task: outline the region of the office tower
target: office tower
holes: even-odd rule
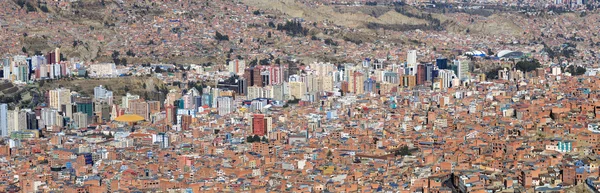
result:
[[[57,88],[59,89],[50,90],[49,93],[49,106],[56,109],[61,109],[62,104],[63,105],[70,104],[71,102],[71,92],[69,89],[63,88]]]
[[[426,81],[432,81],[434,77],[435,78],[433,73],[434,67],[434,65],[430,63],[425,65],[426,73]]]
[[[418,64],[420,65],[417,65],[416,82],[417,85],[423,85],[425,82],[427,78],[426,70],[426,66],[422,64]]]
[[[244,70],[244,74],[243,76],[246,81],[247,85],[247,87],[255,85],[254,84],[254,69],[255,68],[252,67],[248,68]]]
[[[92,99],[89,97],[79,97],[75,99],[75,100],[77,111],[75,112],[81,112],[85,113],[90,117],[94,116],[93,105]]]
[[[39,129],[36,114],[34,112],[28,111],[26,113],[25,111],[26,119],[26,129],[29,130],[35,130]]]
[[[225,115],[229,114],[233,112],[233,99],[230,97],[218,97],[217,100],[218,111],[219,115]]]
[[[448,59],[446,58],[439,58],[437,59],[436,60],[436,65],[438,68],[439,69],[449,69],[448,66]]]
[[[453,86],[452,83],[453,79],[457,78],[452,70],[440,70],[439,73],[439,78],[441,79],[441,83],[440,87],[443,89],[452,87]]]
[[[253,81],[253,85],[250,86],[257,86],[261,87],[264,86],[262,78],[263,78],[261,73],[262,69],[262,67],[260,66],[256,66],[252,72],[254,74],[252,75]]]
[[[417,51],[415,50],[409,50],[407,53],[407,66],[410,67],[415,67],[417,64]]]
[[[461,80],[469,79],[470,77],[470,71],[469,64],[470,66],[470,61],[469,59],[465,57],[462,57],[454,61],[454,66],[456,66],[457,70],[457,77]]]
[[[0,135],[1,137],[5,137],[9,136],[8,133],[8,105],[3,103],[4,104],[0,104]]]
[[[363,84],[364,88],[364,92],[370,93],[375,92],[376,86],[376,81],[370,78],[369,78],[365,80]]]

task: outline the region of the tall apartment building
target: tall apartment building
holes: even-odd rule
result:
[[[8,131],[8,105],[6,104],[0,104],[0,135],[1,137],[5,137],[9,136]]]
[[[242,75],[244,74],[244,70],[246,67],[245,61],[244,60],[240,60],[236,59],[235,60],[229,61],[228,66],[228,71],[234,74],[238,75]]]
[[[145,120],[150,120],[149,118],[149,114],[148,103],[140,99],[138,100],[134,100],[129,102],[130,107],[129,110],[132,114],[135,114],[144,117]]]
[[[70,104],[71,102],[71,93],[70,89],[62,88],[56,88],[58,89],[50,90],[49,93],[49,105],[51,108],[58,109],[62,109],[62,105]]]
[[[417,51],[415,50],[409,50],[407,53],[407,66],[410,67],[416,67],[417,63]]]
[[[233,104],[233,99],[230,97],[218,97],[217,100],[218,111],[219,115],[226,115],[232,113],[234,109]]]

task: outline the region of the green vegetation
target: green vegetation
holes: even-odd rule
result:
[[[300,22],[294,21],[287,21],[284,25],[280,24],[277,25],[276,29],[280,31],[286,31],[289,35],[298,36],[306,36],[308,33],[308,29],[304,28]]]
[[[215,34],[215,39],[219,41],[229,41],[229,39],[228,35],[223,35],[219,32],[217,31]]]
[[[541,64],[536,60],[525,60],[517,62],[516,67],[517,70],[520,70],[524,72],[529,72],[541,67]]]
[[[502,67],[497,67],[491,70],[486,72],[485,74],[487,79],[490,80],[494,80],[499,78],[498,75],[498,71],[502,70],[504,68]]]
[[[248,143],[261,142],[261,138],[257,135],[253,135],[255,136],[249,136],[246,138],[246,142]],[[264,139],[264,141],[262,142],[269,141],[267,139],[263,137]]]
[[[577,76],[585,74],[586,70],[586,68],[580,66],[576,66],[572,65],[566,68],[566,71],[564,68],[563,70],[570,73],[572,74],[570,75]]]
[[[399,148],[399,149],[394,152],[395,157],[396,156],[398,156],[401,155],[399,156],[411,155],[411,153],[408,147],[409,146],[404,145],[403,146]]]

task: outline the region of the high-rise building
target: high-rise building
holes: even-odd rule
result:
[[[78,112],[73,114],[73,123],[75,128],[84,128],[88,126],[88,118],[87,114],[80,112]]]
[[[234,74],[238,75],[242,75],[244,74],[244,70],[246,66],[245,61],[243,60],[234,59],[236,60],[229,61],[228,66],[228,71]]]
[[[113,92],[108,90],[104,87],[102,85],[98,85],[100,86],[94,88],[94,101],[105,101],[107,104],[112,105],[113,101]]]
[[[417,64],[417,51],[415,50],[409,50],[407,53],[407,66],[410,67],[415,67]]]
[[[229,114],[233,112],[233,99],[230,97],[218,97],[217,100],[218,111],[219,115],[225,115]]]
[[[134,114],[144,117],[145,120],[150,120],[149,117],[149,111],[147,102],[146,102],[141,99],[137,100],[133,100],[129,102],[130,104],[129,113],[130,111],[133,115]]]
[[[133,100],[137,100],[141,98],[140,97],[139,95],[133,95],[129,93],[127,93],[125,97],[124,95],[122,98],[122,101],[121,108],[128,109],[129,107],[129,101]]]
[[[443,89],[452,87],[452,82],[456,77],[456,76],[452,70],[440,70],[439,73],[439,78],[441,79],[441,83],[440,87]]]
[[[416,82],[417,85],[424,85],[424,84],[427,79],[426,66],[424,64],[420,64],[418,65],[417,65]]]
[[[253,135],[264,136],[268,134],[272,129],[272,117],[266,116],[263,114],[254,114],[252,120],[252,125],[251,123],[252,129],[252,133]]]
[[[290,82],[288,83],[290,90],[290,97],[294,98],[295,99],[302,99],[305,93],[304,84],[303,82]]]
[[[82,112],[86,114],[90,117],[94,116],[93,105],[92,99],[89,97],[79,97],[75,99],[75,100],[77,111],[75,112]]]
[[[446,58],[439,58],[437,59],[436,60],[436,65],[438,68],[439,69],[449,69],[448,66],[448,59]]]
[[[7,104],[3,104],[5,103],[1,104],[0,105],[0,136],[5,137],[9,136],[8,131],[8,108]]]
[[[457,77],[461,80],[469,79],[470,77],[470,61],[469,59],[465,57],[461,57],[456,60],[454,60],[454,66],[456,66],[457,70],[457,74],[456,72]]]
[[[165,120],[167,125],[173,125],[176,121],[177,110],[176,107],[171,104],[167,104],[165,107],[166,116]]]
[[[356,71],[355,71],[351,74],[350,74],[348,83],[349,91],[350,92],[358,95],[364,93],[364,86],[365,76],[362,72]]]
[[[57,88],[59,89],[50,90],[49,93],[49,106],[55,109],[61,109],[62,104],[63,105],[70,104],[71,102],[71,93],[70,89],[62,88]]]

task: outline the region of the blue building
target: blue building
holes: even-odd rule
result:
[[[436,64],[439,70],[440,69],[448,69],[448,59],[446,58],[440,58],[436,59]]]

